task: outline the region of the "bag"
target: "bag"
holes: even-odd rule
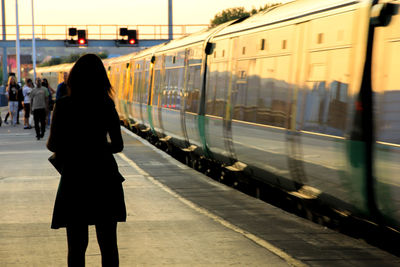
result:
[[[60,160],[57,160],[56,153],[53,153],[48,159],[49,161],[55,168],[61,175],[62,173],[62,162],[61,164]]]

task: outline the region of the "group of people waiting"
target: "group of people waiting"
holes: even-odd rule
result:
[[[9,106],[9,110],[5,116],[4,123],[8,124],[7,120],[10,116],[11,125],[16,126],[19,122],[19,114],[21,110],[24,110],[24,129],[31,129],[30,117],[32,113],[36,134],[37,141],[44,137],[46,126],[50,126],[51,114],[55,102],[53,97],[55,93],[56,100],[67,94],[66,83],[68,77],[68,73],[64,72],[64,82],[60,83],[57,88],[57,91],[51,87],[46,78],[36,78],[35,85],[31,78],[27,78],[25,84],[22,89],[16,81],[15,76],[10,76],[6,88],[6,95],[8,99]]]

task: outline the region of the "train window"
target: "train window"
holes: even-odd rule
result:
[[[223,63],[219,63],[218,70],[218,76],[216,89],[215,96],[215,100],[214,115],[217,116],[223,117],[224,116],[224,112],[226,101],[228,84],[229,80],[229,75],[227,69],[227,64]]]
[[[159,97],[161,86],[161,71],[159,70],[155,70],[154,75],[154,83],[153,90],[152,105],[154,106],[158,106],[159,104]]]
[[[201,66],[199,65],[196,66],[190,66],[189,69],[189,73],[187,79],[188,79],[187,86],[186,111],[196,113],[198,112],[198,105],[200,96],[201,76],[200,78]]]
[[[227,70],[227,63],[215,63],[210,66],[208,77],[208,82],[206,96],[206,114],[223,117],[224,112],[226,97],[228,78],[229,76]]]
[[[222,57],[226,56],[225,55],[225,50],[222,50]]]
[[[214,53],[214,58],[216,58],[216,50]]]
[[[175,68],[173,69],[167,69],[166,71],[165,84],[164,88],[165,94],[164,92],[165,97],[163,103],[162,102],[163,107],[167,108],[176,109],[180,109],[181,97],[181,82],[179,79],[181,73],[183,73],[184,69],[185,68]]]
[[[173,56],[172,59],[172,63],[175,64],[176,62],[176,56]]]
[[[246,51],[246,47],[243,47],[242,50],[242,54],[245,55]]]
[[[218,73],[217,69],[218,63],[213,63],[215,64],[211,64],[209,69],[207,86],[206,99],[205,110],[206,114],[214,115],[215,111],[215,94],[217,85]]]
[[[287,47],[287,40],[283,40],[282,43],[282,48],[284,51]]]
[[[149,72],[147,69],[145,72],[143,84],[141,92],[141,103],[143,103],[147,104],[148,102],[148,95],[149,79]]]
[[[260,50],[265,50],[265,39],[261,39],[261,43]]]
[[[256,123],[280,127],[284,127],[287,125],[290,97],[292,88],[287,81],[290,75],[287,66],[290,65],[290,56],[282,56],[284,57],[265,58],[249,61],[248,66],[248,73],[246,78],[247,92],[243,95],[241,111],[240,115],[243,120]]]
[[[141,92],[140,93],[142,86],[142,71],[138,71],[138,69],[135,73],[134,81],[134,85],[133,100],[135,102],[140,102],[140,98]],[[137,65],[140,66],[140,64]]]
[[[238,62],[236,78],[236,84],[233,86],[231,96],[231,103],[233,107],[233,111],[232,118],[238,120],[244,120],[245,107],[247,99],[247,86],[248,86],[246,73],[248,69],[249,61],[245,60],[247,61],[240,61]]]
[[[318,44],[322,44],[323,42],[323,33],[319,33],[317,38],[317,42]]]

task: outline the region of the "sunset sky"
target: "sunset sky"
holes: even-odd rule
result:
[[[61,0],[34,0],[35,24],[39,25],[44,24],[77,24],[81,25],[92,24],[115,24],[119,25],[154,24],[167,24],[167,14],[168,0]],[[173,0],[173,19],[174,24],[208,24],[215,14],[226,8],[237,7],[244,7],[249,11],[252,7],[259,8],[267,3],[282,2],[287,2],[288,0],[277,1],[273,0]],[[19,24],[31,24],[32,20],[31,13],[31,0],[18,0],[19,16]],[[5,0],[6,4],[6,24],[11,25],[15,25],[15,0]]]

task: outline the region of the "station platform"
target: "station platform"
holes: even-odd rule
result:
[[[219,183],[177,161],[122,127],[125,145],[124,152],[115,155],[121,172],[126,179],[124,186],[127,209],[127,222],[118,224],[118,241],[120,257],[120,266],[322,266],[400,266],[399,258],[359,240],[341,234],[286,212]],[[36,141],[34,129],[24,130],[23,125],[13,126],[3,124],[0,128],[0,266],[66,266],[67,245],[65,229],[54,230],[50,229],[52,211],[59,179],[59,175],[46,159],[52,154],[45,148],[48,132],[42,140]],[[87,266],[101,266],[101,259],[94,228],[90,228],[90,239],[86,257]]]

